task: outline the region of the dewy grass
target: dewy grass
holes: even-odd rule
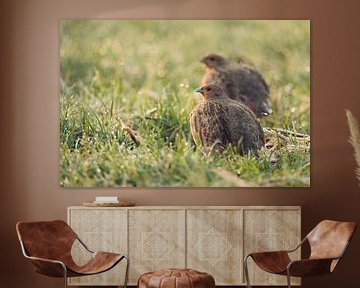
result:
[[[274,156],[262,151],[258,159],[250,154],[241,158],[231,146],[223,153],[204,153],[200,147],[195,147],[191,137],[188,119],[189,114],[201,97],[192,91],[198,86],[205,70],[199,60],[206,52],[216,52],[232,59],[245,59],[261,71],[270,85],[274,114],[260,121],[263,126],[271,128],[281,128],[306,134],[310,133],[310,52],[309,21],[101,21],[78,20],[61,22],[61,77],[64,82],[60,97],[60,184],[64,187],[112,187],[116,186],[149,187],[169,186],[174,187],[219,187],[238,186],[244,181],[255,186],[308,186],[310,174],[310,150],[295,139],[289,140],[292,146],[280,145]],[[141,145],[136,145],[126,132],[124,126],[134,132]]]

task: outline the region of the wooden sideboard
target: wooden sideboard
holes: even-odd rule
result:
[[[91,208],[81,207],[68,207],[68,223],[92,250],[98,250],[116,252],[128,254],[130,259],[129,285],[136,285],[140,275],[146,272],[167,268],[182,268],[186,267],[210,273],[214,276],[217,285],[246,285],[243,270],[243,257],[251,252],[294,248],[301,241],[301,208],[297,206],[163,206],[156,207],[152,206]],[[122,263],[106,273],[91,276],[70,278],[69,285],[122,285],[126,263]],[[250,280],[253,285],[286,285],[286,277],[266,273],[257,268],[253,261],[249,261]],[[79,263],[85,263],[90,255],[76,242],[72,250],[73,257]],[[300,285],[300,280],[296,278],[291,280],[294,285]],[[293,258],[300,258],[301,253],[298,249]]]

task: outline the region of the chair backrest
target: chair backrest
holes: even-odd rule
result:
[[[55,220],[53,221],[27,222],[21,222],[17,223],[16,228],[19,240],[22,241],[27,252],[30,256],[60,260],[68,257],[72,246],[77,236],[67,223],[61,220]]]
[[[311,251],[310,258],[336,258],[342,256],[346,249],[348,244],[351,239],[354,232],[356,228],[356,222],[341,222],[328,220],[324,220],[319,223],[307,236],[310,245]],[[333,270],[337,263],[337,261],[335,265],[332,269]]]

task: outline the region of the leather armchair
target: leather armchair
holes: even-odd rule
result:
[[[116,266],[124,258],[127,262],[124,286],[126,288],[128,276],[129,260],[125,254],[121,254],[106,252],[95,252],[91,251],[66,222],[58,219],[53,221],[27,222],[21,222],[17,223],[16,228],[21,247],[23,254],[26,258],[31,260],[36,272],[47,276],[64,278],[64,286],[67,287],[67,277],[74,277],[91,275],[101,273],[109,270]],[[75,241],[79,241],[83,246],[91,255],[90,259],[84,266],[78,266],[74,261],[71,255],[71,247]]]
[[[244,269],[247,287],[251,287],[249,277],[247,262],[248,258],[252,258],[259,268],[267,272],[287,276],[288,287],[291,288],[291,276],[300,277],[329,274],[332,273],[345,253],[356,228],[356,223],[352,222],[341,222],[328,220],[324,220],[317,225],[301,242],[298,246],[291,250],[279,251],[274,251],[251,253],[246,256],[244,260]],[[289,253],[296,251],[302,245],[308,240],[311,250],[310,258],[291,261]]]

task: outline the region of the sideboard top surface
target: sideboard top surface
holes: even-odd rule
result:
[[[197,209],[201,210],[206,209],[210,209],[233,210],[244,209],[248,210],[255,209],[253,210],[262,209],[271,209],[294,210],[301,210],[301,206],[143,206],[121,207],[95,207],[75,206],[69,206],[68,209],[132,209],[136,210],[137,209],[141,210],[148,209],[159,209],[170,210],[174,209],[175,210]]]

